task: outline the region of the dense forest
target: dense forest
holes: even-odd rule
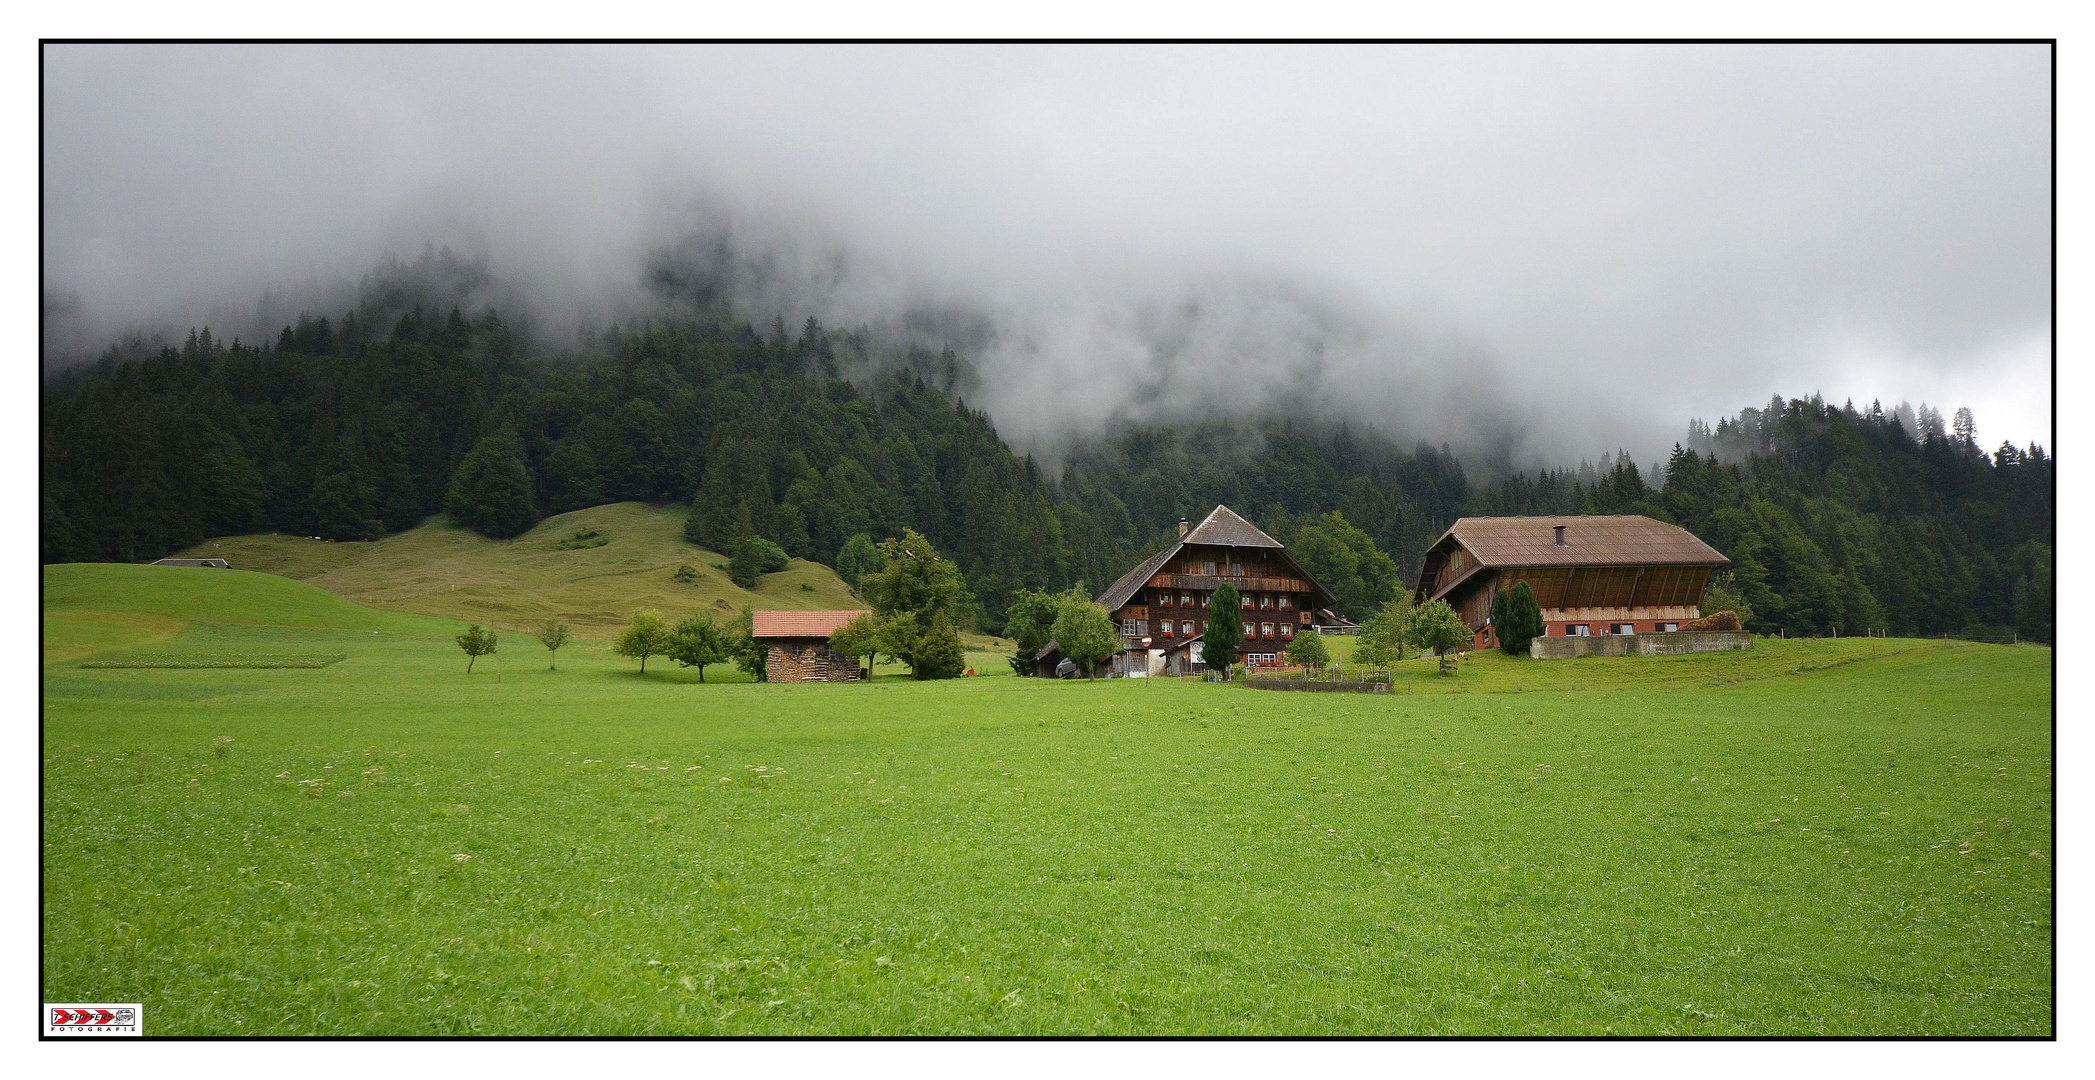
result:
[[[1171,536],[1176,522],[1226,502],[1289,544],[1306,527],[1365,537],[1409,580],[1429,542],[1461,514],[1643,513],[1687,526],[1734,559],[1729,583],[1761,632],[1946,634],[2051,638],[2052,463],[2041,447],[1978,449],[1967,413],[1947,432],[1938,415],[1782,400],[1689,431],[1660,476],[1646,477],[1627,459],[1478,483],[1446,447],[1404,447],[1374,431],[1243,419],[1127,427],[1070,448],[1052,471],[1013,451],[961,396],[968,367],[951,353],[875,349],[851,332],[774,324],[768,333],[724,319],[659,321],[607,332],[559,355],[530,347],[491,311],[473,319],[412,309],[395,318],[304,319],[261,346],[222,342],[199,330],[179,348],[122,351],[47,377],[42,400],[41,547],[45,561],[153,559],[212,536],[268,531],[368,540],[448,510],[492,535],[512,535],[545,515],[623,499],[690,504],[689,538],[722,552],[751,536],[832,566],[854,535],[878,540],[914,528],[960,566],[975,618],[995,628],[1017,589],[1101,588]]]

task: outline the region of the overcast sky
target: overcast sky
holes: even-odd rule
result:
[[[915,310],[967,313],[989,330],[967,340],[985,379],[977,397],[1016,443],[1039,444],[1113,414],[1167,416],[1280,402],[1462,447],[1518,432],[1517,463],[1572,462],[1623,445],[1648,464],[1696,417],[1712,420],[1779,393],[1973,408],[1982,443],[2050,441],[2050,53],[2040,46],[292,47],[48,47],[45,52],[45,294],[79,304],[64,320],[96,340],[134,329],[255,331],[285,305],[332,303],[387,254],[411,258],[433,241],[483,258],[554,329],[643,309],[642,267],[694,236],[726,238],[746,268],[744,301],[843,325],[890,323]]]

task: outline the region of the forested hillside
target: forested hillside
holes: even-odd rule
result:
[[[879,355],[856,336],[808,323],[797,332],[695,320],[632,326],[558,355],[527,346],[491,312],[475,319],[413,310],[380,333],[372,315],[302,321],[259,348],[196,333],[182,346],[146,356],[119,354],[48,378],[42,401],[41,542],[44,561],[153,559],[213,536],[272,531],[362,540],[406,529],[445,509],[492,535],[514,535],[542,516],[615,501],[689,502],[688,538],[722,552],[747,535],[771,539],[793,555],[835,566],[847,540],[917,530],[960,565],[982,624],[995,628],[1016,589],[1101,588],[1171,536],[1174,523],[1226,502],[1287,543],[1315,521],[1338,549],[1364,534],[1410,579],[1427,544],[1464,513],[1645,513],[1687,526],[1735,560],[1731,584],[1760,631],[2051,636],[2052,463],[2040,447],[1981,452],[1966,417],[1948,433],[1939,419],[1781,400],[1690,433],[1661,476],[1646,478],[1630,461],[1477,482],[1445,447],[1403,448],[1378,432],[1222,417],[1199,425],[1127,427],[1067,449],[1060,467],[1046,471],[1002,442],[989,418],[961,401],[965,360],[918,351]]]
[[[1867,631],[2050,641],[2053,633],[2053,463],[2042,447],[2003,445],[1990,455],[1975,444],[1968,412],[1950,432],[1927,410],[1889,414],[1875,402],[1866,411],[1810,399],[1777,399],[1710,427],[1691,423],[1685,445],[1677,446],[1655,486],[1627,458],[1608,460],[1589,477],[1564,470],[1508,479],[1479,494],[1471,512],[1502,514],[1641,513],[1685,526],[1733,559],[1727,582],[1750,609],[1749,628],[1766,633],[1859,635]]]

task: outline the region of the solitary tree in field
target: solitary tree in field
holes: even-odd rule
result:
[[[1544,625],[1540,608],[1528,583],[1520,580],[1509,589],[1498,591],[1492,600],[1492,623],[1501,649],[1510,656],[1528,655],[1530,641],[1544,632]]]
[[[1287,661],[1315,672],[1330,663],[1329,651],[1322,635],[1314,631],[1307,631],[1296,636],[1284,650]]]
[[[685,667],[698,667],[701,682],[705,682],[705,667],[710,664],[725,662],[730,659],[728,636],[708,616],[694,615],[679,622],[671,631],[664,653]]]
[[[643,610],[633,615],[624,631],[613,641],[612,650],[617,655],[640,660],[640,671],[644,674],[646,661],[651,656],[665,653],[670,642],[671,630],[660,614],[650,610]]]
[[[1219,671],[1225,680],[1241,652],[1242,634],[1242,620],[1239,595],[1230,583],[1222,582],[1210,597],[1207,622],[1203,640],[1203,661],[1211,671]]]
[[[1414,647],[1447,656],[1473,640],[1472,632],[1458,613],[1444,601],[1434,600],[1414,609],[1407,628],[1407,638]],[[1449,670],[1445,660],[1443,670]]]
[[[1088,678],[1092,676],[1099,661],[1112,655],[1119,647],[1119,635],[1107,610],[1089,599],[1078,596],[1066,596],[1061,605],[1050,632],[1065,655],[1079,666]]]
[[[478,624],[471,624],[465,633],[457,637],[457,643],[469,657],[468,672],[470,674],[475,660],[480,656],[495,653],[497,644],[497,635],[492,631],[484,628]]]
[[[538,639],[549,651],[549,670],[556,670],[557,651],[569,641],[569,625],[557,619],[548,619],[537,632]]]

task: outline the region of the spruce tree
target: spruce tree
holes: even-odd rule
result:
[[[1501,649],[1510,656],[1528,655],[1530,641],[1543,632],[1544,626],[1539,606],[1527,581],[1518,581],[1510,588],[1496,592],[1492,601],[1492,624]]]
[[[1242,622],[1239,593],[1229,584],[1223,581],[1211,595],[1203,643],[1203,661],[1211,671],[1219,671],[1225,680],[1242,651]]]

